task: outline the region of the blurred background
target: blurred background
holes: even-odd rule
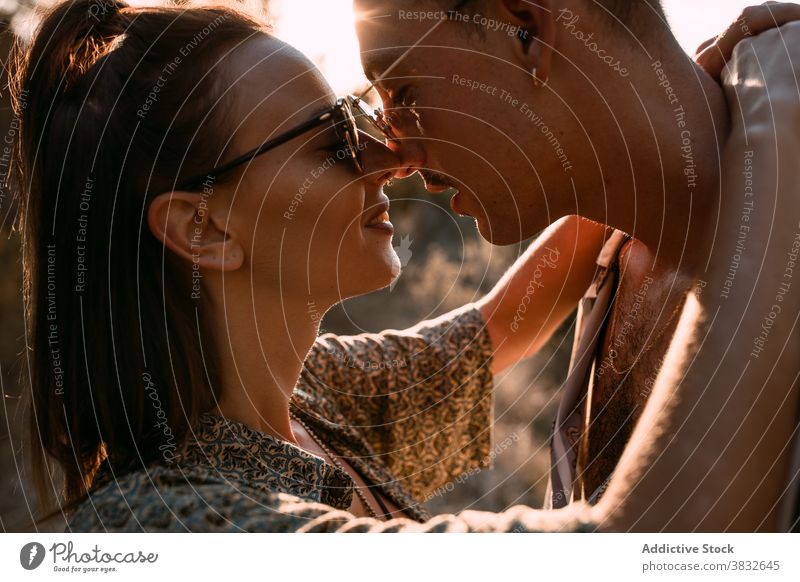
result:
[[[391,188],[392,220],[396,228],[395,246],[406,268],[394,287],[346,302],[326,315],[322,325],[323,331],[348,334],[408,326],[475,300],[488,291],[526,246],[494,247],[480,239],[472,221],[453,215],[446,196],[428,196],[418,180],[413,178]],[[457,512],[468,508],[498,511],[518,503],[541,506],[548,464],[547,435],[554,412],[557,392],[567,373],[573,321],[570,317],[542,352],[496,378],[494,469],[466,476],[427,501],[431,512]],[[13,531],[13,524],[30,513],[35,504],[23,475],[24,450],[19,437],[23,414],[19,408],[25,331],[22,315],[19,239],[13,228],[16,211],[15,192],[0,190],[0,389],[0,531]],[[366,85],[360,66],[351,0],[243,0],[253,10],[265,10],[278,36],[301,49],[318,64],[337,93],[353,92]],[[689,54],[704,40],[725,29],[750,2],[739,0],[663,0],[677,37]],[[54,4],[53,0],[0,0],[0,58],[3,64],[0,82],[0,132],[9,137],[14,135],[6,86],[7,57],[15,35],[25,40],[36,28],[38,10]],[[131,5],[158,4],[159,0],[128,0]],[[0,162],[0,178],[4,179],[9,168]]]

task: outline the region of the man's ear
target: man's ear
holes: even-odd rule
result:
[[[520,26],[524,30],[513,39],[515,43],[515,52],[522,66],[532,73],[535,82],[545,83],[549,77],[556,34],[556,24],[553,4],[553,0],[496,0],[498,10],[502,17]]]
[[[148,225],[153,235],[175,254],[190,263],[199,265],[201,268],[220,271],[235,271],[243,265],[245,254],[239,238],[231,230],[226,228],[225,218],[220,211],[212,209],[211,204],[203,204],[203,197],[195,192],[173,191],[158,195],[151,202],[148,209]]]

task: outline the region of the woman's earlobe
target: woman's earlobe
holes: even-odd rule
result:
[[[209,210],[203,213],[203,223],[202,238],[196,246],[199,253],[199,259],[195,259],[201,267],[214,270],[230,272],[240,269],[244,264],[246,254],[243,246],[238,236],[227,217],[227,212]]]
[[[229,272],[239,270],[244,264],[245,254],[242,246],[236,237],[226,237],[222,240],[206,241],[198,251],[193,260],[202,268],[212,270]]]
[[[240,245],[237,244],[236,246],[225,251],[226,257],[227,271],[239,270],[244,264],[245,255]]]

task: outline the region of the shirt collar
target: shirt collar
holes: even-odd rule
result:
[[[185,467],[198,466],[209,468],[224,478],[243,481],[250,485],[273,492],[278,491],[330,505],[338,509],[350,509],[355,484],[349,474],[337,467],[293,444],[252,428],[240,422],[214,414],[206,413],[201,416],[193,432],[189,434],[185,445],[176,455],[176,461]]]
[[[270,493],[279,492],[290,494],[307,500],[326,504],[338,509],[348,510],[352,502],[355,484],[348,473],[295,445],[249,427],[237,421],[209,413],[201,415],[193,430],[188,433],[185,443],[171,458],[155,463],[180,470],[198,470],[226,480],[234,487],[238,481]],[[114,480],[114,474],[106,458],[101,464],[93,478],[90,490],[94,491]]]

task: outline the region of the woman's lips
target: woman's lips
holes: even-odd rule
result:
[[[379,208],[370,220],[366,223],[365,228],[372,229],[390,234],[390,235],[394,233],[394,229],[390,219],[388,211],[389,206],[387,203],[381,204]]]

